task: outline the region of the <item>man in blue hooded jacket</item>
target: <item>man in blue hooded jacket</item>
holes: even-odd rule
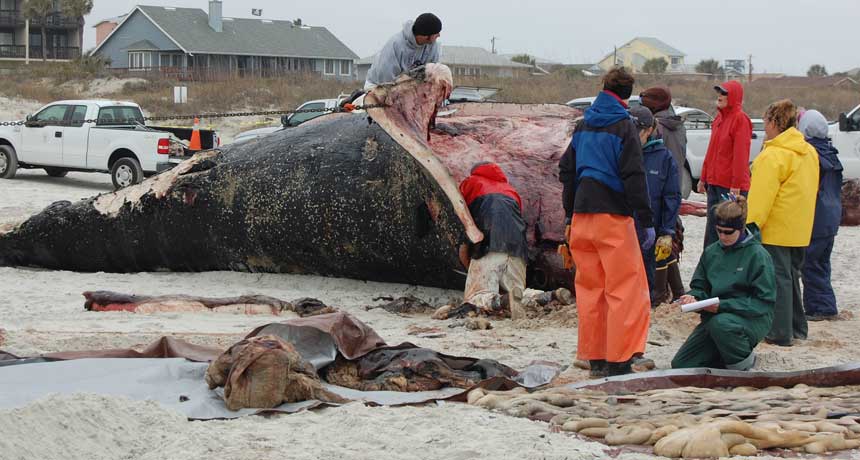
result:
[[[648,278],[652,309],[667,299],[667,279],[666,272],[669,265],[678,262],[672,256],[672,239],[674,235],[681,201],[678,168],[672,152],[666,148],[664,141],[656,132],[656,119],[648,108],[640,106],[629,109],[639,131],[639,136],[643,146],[643,164],[655,231],[657,236],[655,244],[649,247],[644,246],[644,227],[637,221],[637,234],[639,235],[646,272]]]
[[[828,136],[828,124],[824,116],[816,110],[808,110],[800,117],[798,128],[803,134],[807,142],[815,148],[819,156],[819,183],[811,241],[806,250],[802,272],[804,309],[808,319],[814,321],[836,319],[838,314],[836,300],[831,281],[831,263],[830,259],[842,215],[841,190],[843,175],[843,167],[838,157],[838,150],[834,148]]]
[[[593,376],[629,374],[634,357],[644,352],[650,318],[648,286],[633,218],[634,212],[645,230],[645,247],[653,246],[655,234],[642,161],[642,148],[637,129],[627,110],[627,101],[632,93],[634,78],[624,68],[614,68],[603,78],[604,89],[576,126],[570,143],[559,163],[559,178],[563,185],[563,205],[570,224],[568,239],[571,254],[576,266],[575,282],[578,316],[578,337],[577,360],[588,360]]]

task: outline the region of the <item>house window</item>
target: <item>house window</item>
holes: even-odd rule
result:
[[[342,60],[344,61],[340,61],[340,74],[343,75],[350,75],[351,73],[351,63],[350,61]]]
[[[329,75],[334,75],[335,73],[335,61],[333,60],[325,60],[324,74]]]
[[[671,57],[671,64],[674,66],[676,66],[680,64],[681,62],[681,58],[679,57],[673,57],[675,56]]]
[[[152,66],[151,57],[151,53],[145,52],[129,52],[129,69],[143,69],[148,68]]]
[[[14,45],[14,35],[15,34],[11,33],[0,32],[0,45]]]

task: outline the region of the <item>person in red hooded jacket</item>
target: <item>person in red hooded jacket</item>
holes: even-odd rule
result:
[[[705,248],[718,240],[714,222],[714,208],[721,202],[721,197],[731,192],[735,195],[747,195],[750,185],[750,172],[749,159],[752,134],[752,123],[743,109],[744,88],[738,81],[729,81],[714,87],[718,94],[717,105],[719,112],[713,123],[709,144],[703,165],[698,187],[699,193],[707,193],[707,202],[708,210],[706,231],[704,244]]]
[[[468,269],[464,298],[464,302],[486,312],[493,312],[500,308],[500,288],[507,292],[513,320],[525,319],[525,313],[521,306],[522,293],[525,288],[527,255],[526,224],[522,217],[522,200],[499,166],[491,162],[481,162],[473,166],[470,176],[462,181],[460,189],[476,225],[484,233],[484,239],[479,243],[470,246],[468,255],[463,262]]]

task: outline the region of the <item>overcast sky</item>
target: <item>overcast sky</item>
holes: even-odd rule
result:
[[[860,22],[860,2],[853,0],[731,0],[712,1],[620,0],[603,1],[535,0],[528,2],[508,0],[437,0],[433,2],[409,2],[390,0],[313,0],[297,1],[269,0],[223,0],[224,15],[228,17],[251,17],[251,8],[262,8],[265,19],[302,19],[305,24],[326,27],[362,58],[374,54],[391,35],[400,29],[404,21],[426,11],[435,12],[443,21],[442,44],[490,47],[490,38],[497,37],[496,48],[499,53],[526,53],[566,63],[592,63],[636,36],[653,36],[686,53],[686,64],[693,65],[703,58],[728,59],[746,59],[751,53],[755,70],[803,75],[811,64],[823,64],[830,73],[860,67],[860,36],[856,33]],[[185,7],[208,9],[207,0],[95,0],[94,10],[86,19],[85,49],[95,46],[94,25],[100,20],[129,12],[137,4]]]

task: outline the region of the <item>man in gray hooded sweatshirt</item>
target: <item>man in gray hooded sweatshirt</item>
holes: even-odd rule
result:
[[[425,13],[420,15],[413,21],[407,21],[404,25],[403,30],[391,37],[379,53],[375,56],[366,78],[364,89],[369,90],[380,84],[393,81],[401,74],[416,67],[429,63],[435,63],[439,61],[440,45],[436,41],[440,35],[442,24],[440,19],[432,13]]]

